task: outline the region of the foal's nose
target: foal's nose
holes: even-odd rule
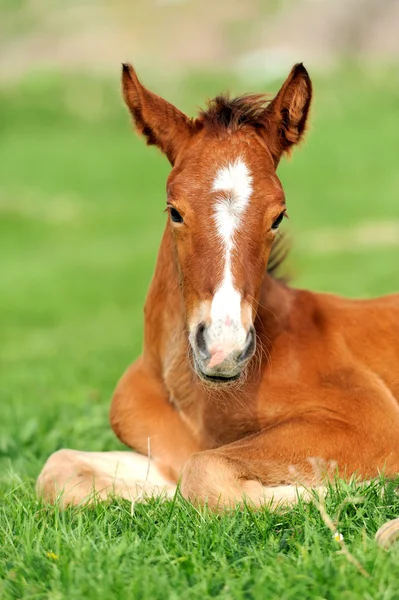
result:
[[[234,343],[234,338],[229,338],[226,342],[222,339],[216,340],[209,344],[207,340],[207,330],[204,323],[200,323],[197,328],[195,339],[198,354],[204,363],[207,363],[207,368],[212,369],[216,367],[221,367],[225,362],[234,363],[238,366],[240,366],[253,356],[256,346],[256,341],[255,330],[252,325],[249,329],[244,344],[240,343]]]

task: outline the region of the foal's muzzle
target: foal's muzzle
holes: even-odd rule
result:
[[[196,371],[201,378],[207,381],[211,381],[217,383],[224,383],[233,381],[239,378],[245,366],[255,353],[256,345],[256,338],[254,326],[250,327],[243,342],[240,340],[235,340],[234,336],[230,336],[226,341],[222,340],[210,344],[207,335],[207,329],[204,323],[200,323],[197,328],[195,334],[191,340],[194,354],[194,360]]]

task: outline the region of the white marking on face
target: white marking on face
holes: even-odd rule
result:
[[[252,191],[252,177],[246,165],[242,159],[238,160],[219,170],[213,185],[213,191],[221,192],[215,206],[214,218],[217,228],[218,236],[223,245],[224,255],[224,264],[223,279],[213,298],[211,308],[211,317],[212,323],[209,329],[210,343],[216,343],[220,342],[229,343],[235,346],[244,344],[247,334],[242,324],[241,315],[241,296],[234,286],[232,272],[231,257],[234,246],[234,235],[241,224],[241,220],[249,203]]]
[[[233,243],[233,236],[240,223],[240,218],[248,205],[252,190],[252,178],[245,163],[239,158],[235,162],[219,170],[213,185],[213,190],[223,192],[222,198],[218,200],[215,209],[216,214],[215,216],[218,229],[218,233],[227,247],[231,250]]]

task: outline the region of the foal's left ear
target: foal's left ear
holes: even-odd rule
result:
[[[134,69],[130,64],[122,64],[122,90],[125,101],[131,113],[137,130],[145,136],[149,145],[156,145],[168,158],[173,166],[179,150],[193,133],[194,128],[191,120],[174,106],[162,98],[153,93],[142,85],[138,78]]]
[[[293,67],[287,79],[276,96],[271,102],[266,110],[267,122],[268,128],[272,134],[271,145],[272,153],[277,164],[282,154],[290,151],[295,144],[299,143],[305,131],[306,124],[312,97],[312,86],[310,78],[307,71],[301,62]]]

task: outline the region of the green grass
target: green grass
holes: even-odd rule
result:
[[[88,510],[76,509],[60,513],[57,508],[43,507],[35,498],[34,481],[48,455],[62,446],[88,450],[121,449],[107,422],[110,395],[124,368],[141,352],[142,308],[164,222],[164,182],[169,169],[166,160],[133,136],[119,97],[118,82],[91,80],[82,76],[41,76],[29,77],[17,86],[0,92],[0,557],[0,598],[287,598],[398,598],[399,547],[386,552],[377,549],[372,537],[382,522],[399,514],[399,500],[392,485],[379,482],[360,492],[344,486],[330,493],[326,507],[333,518],[340,508],[339,527],[350,549],[372,576],[367,580],[343,557],[313,502],[282,513],[241,511],[223,516],[200,514],[178,497],[175,503],[137,505],[132,516],[127,502],[117,501]],[[293,250],[289,264],[298,285],[352,295],[370,296],[394,291],[399,287],[398,244],[389,243],[378,233],[380,222],[399,223],[397,152],[399,81],[397,73],[363,74],[354,68],[315,82],[316,99],[308,141],[279,171],[287,195]],[[231,84],[235,92],[249,91],[234,78],[199,75],[176,86],[154,88],[192,113],[203,100]],[[339,231],[350,232],[359,222],[371,225],[370,243],[341,249]],[[322,252],[313,240],[319,231],[337,233],[337,247]],[[54,552],[59,559],[48,558],[46,552]]]

